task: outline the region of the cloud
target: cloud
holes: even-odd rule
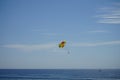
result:
[[[92,43],[73,43],[72,46],[77,47],[92,47],[99,46],[112,45],[120,45],[120,41],[106,41],[108,42],[104,42]]]
[[[113,5],[112,5],[108,7],[104,7],[99,9],[101,13],[102,14],[96,15],[98,16],[95,16],[99,18],[98,23],[102,23],[111,24],[120,24],[120,5],[116,4],[115,4]],[[120,4],[120,3],[119,2],[119,4]]]
[[[90,33],[107,33],[109,31],[103,30],[95,30],[91,31],[87,31]]]
[[[63,50],[65,49],[58,49],[58,44],[54,43],[50,43],[48,44],[36,44],[32,45],[20,44],[15,44],[5,45],[1,45],[0,48],[4,48],[15,49],[23,51],[30,51],[28,52],[33,51],[45,51],[60,52],[67,52]],[[68,42],[67,46],[72,47],[92,47],[103,46],[116,45],[120,45],[120,41],[106,41],[108,42],[104,42],[92,43],[81,43],[77,42],[79,43],[74,43],[74,42],[70,44]]]
[[[102,23],[113,24],[120,24],[120,19],[104,19],[99,21],[98,22],[98,23]]]
[[[3,45],[0,47],[6,48],[17,49],[25,51],[29,51],[42,50],[46,50],[51,49],[56,47],[56,44],[54,43],[51,43],[47,44],[36,44],[32,45],[20,44],[13,44],[7,45]]]

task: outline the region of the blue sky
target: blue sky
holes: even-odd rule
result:
[[[120,35],[119,37],[120,31],[120,1],[118,0],[0,0],[0,68],[3,69],[7,68],[14,69],[50,69],[65,68],[69,69],[73,68],[75,69],[80,68],[78,69],[89,68],[120,68]],[[58,44],[63,40],[66,40],[67,42],[66,46],[62,49],[58,48]],[[70,54],[67,54],[69,50]]]

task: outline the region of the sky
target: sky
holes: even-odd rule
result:
[[[120,38],[119,33],[120,35],[120,1],[118,0],[0,0],[0,69],[115,69],[119,68],[120,70]],[[62,40],[66,40],[66,44],[64,48],[59,48],[58,45]]]

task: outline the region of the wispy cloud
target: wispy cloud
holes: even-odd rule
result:
[[[92,47],[99,46],[112,45],[120,45],[120,41],[106,41],[108,42],[104,42],[92,43],[73,43],[72,46],[79,47]]]
[[[118,5],[118,3],[113,5],[112,5],[108,7],[104,7],[99,9],[101,13],[102,14],[97,14],[99,15],[95,16],[99,18],[98,23],[102,23],[111,24],[120,24],[120,5]],[[119,4],[120,4],[120,3],[119,3]]]
[[[91,30],[93,31],[88,31],[88,33],[108,33],[110,31],[102,30]]]
[[[20,44],[15,44],[5,45],[1,45],[0,47],[5,48],[15,49],[23,51],[44,51],[42,50],[46,51],[48,50],[51,51],[56,52],[63,51],[58,49],[58,44],[56,43],[50,43],[48,44],[36,44],[32,45]],[[74,43],[74,42],[70,44],[69,42],[67,45],[67,46],[74,47],[92,47],[103,46],[116,45],[120,45],[120,41],[106,41],[108,42],[103,42],[91,43],[87,43],[81,42],[83,43],[77,42],[79,43]]]
[[[36,44],[32,45],[20,44],[16,44],[4,45],[0,46],[1,47],[6,48],[17,49],[25,51],[30,51],[41,50],[45,50],[52,49],[56,47],[56,44],[54,43],[51,43],[47,44]]]

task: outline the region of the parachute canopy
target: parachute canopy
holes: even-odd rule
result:
[[[59,43],[59,48],[63,48],[65,46],[66,42],[67,41],[61,41],[63,42]]]

